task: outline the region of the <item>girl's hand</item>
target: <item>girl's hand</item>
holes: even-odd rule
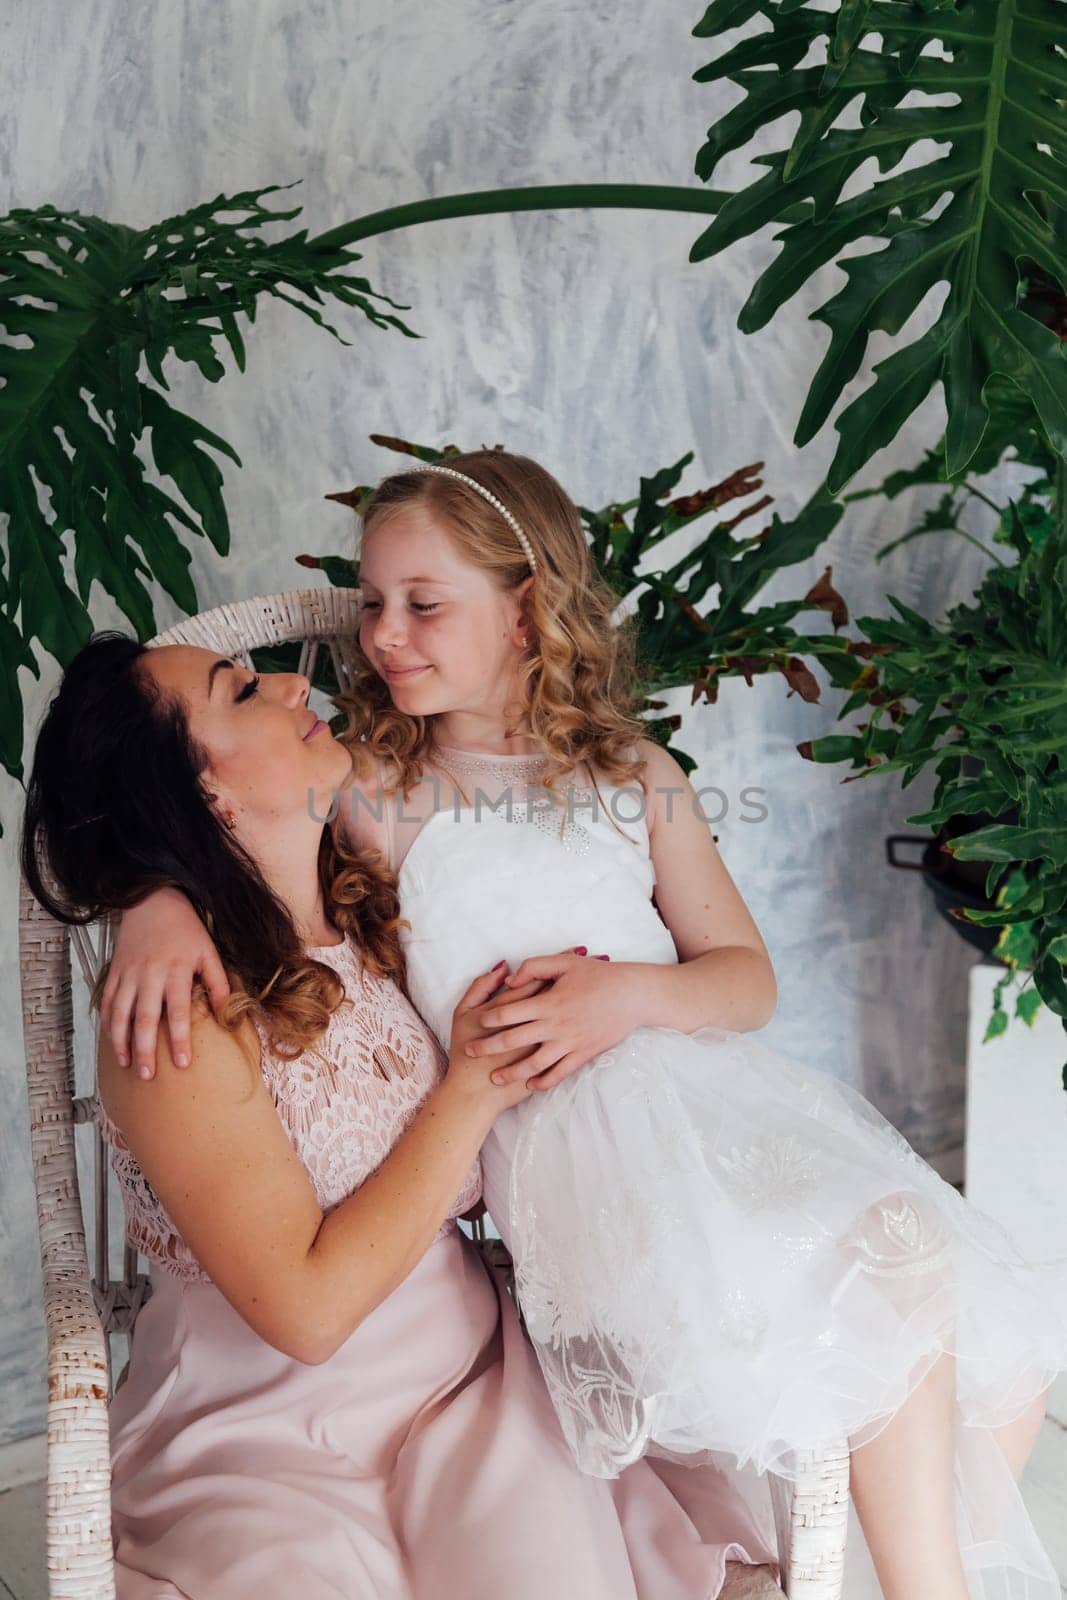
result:
[[[507,972],[507,962],[501,962],[494,969],[475,978],[454,1010],[446,1081],[471,1099],[481,1114],[487,1115],[491,1124],[501,1111],[526,1099],[530,1092],[525,1079],[531,1069],[524,1065],[531,1052],[526,1048],[512,1049],[502,1058],[496,1055],[490,1062],[472,1059],[467,1050],[470,1043],[488,1039],[484,1016],[504,992],[500,987]],[[502,1086],[493,1080],[490,1069],[505,1062],[511,1070],[513,1076]],[[526,999],[545,987],[541,980],[534,980],[518,989],[518,998]]]
[[[178,1068],[187,1066],[190,1058],[190,1000],[194,976],[199,973],[215,1012],[230,993],[230,986],[213,941],[186,896],[176,889],[162,888],[122,914],[116,936],[114,953],[101,997],[101,1021],[121,1065],[130,1064],[129,1023],[133,1015],[133,1052],[138,1075],[148,1079],[155,1075],[157,1034],[165,1001],[171,1054]]]
[[[468,1056],[488,1058],[493,1068],[492,1080],[505,1085],[521,1075],[537,1074],[529,1081],[530,1090],[544,1090],[556,1085],[602,1051],[619,1042],[636,1024],[630,1013],[633,986],[628,977],[626,962],[611,966],[608,956],[587,959],[584,946],[554,955],[526,959],[504,983],[509,992],[507,1002],[484,1007],[481,1020],[495,1032],[466,1046]],[[531,977],[545,981],[544,991],[526,999],[513,988]],[[498,1059],[500,1053],[521,1048],[533,1052],[518,1064],[510,1065]]]

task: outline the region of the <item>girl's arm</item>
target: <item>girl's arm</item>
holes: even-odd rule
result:
[[[412,1270],[447,1217],[498,1113],[529,1094],[523,1082],[503,1091],[491,1085],[487,1067],[473,1065],[462,1053],[463,1043],[481,1033],[480,1011],[499,983],[504,967],[476,978],[456,1009],[448,1073],[416,1114],[381,1166],[348,1198],[324,1216],[303,1165],[289,1140],[259,1068],[259,1040],[247,1019],[234,1034],[222,1028],[201,1000],[193,1006],[191,1066],[183,1073],[170,1072],[166,1039],[159,1042],[160,1071],[150,1084],[119,1067],[106,1036],[101,1034],[98,1079],[100,1097],[181,1236],[225,1298],[261,1338],[282,1352],[309,1365],[325,1361]]]
[[[120,1065],[127,1066],[131,1055],[131,1018],[133,1063],[140,1077],[154,1076],[159,1028],[165,1000],[170,1049],[168,1055],[177,1067],[186,1067],[190,1059],[190,999],[195,976],[199,973],[213,1009],[217,1009],[230,993],[230,986],[216,948],[203,923],[182,891],[167,887],[152,892],[143,901],[121,913],[109,971],[101,994],[100,1021]]]
[[[654,896],[659,914],[673,936],[680,965],[632,964],[633,1010],[641,1025],[670,1027],[689,1034],[703,1027],[720,1027],[737,1033],[759,1029],[771,1021],[777,1002],[777,987],[771,959],[754,919],[725,866],[692,786],[674,757],[653,741],[641,740],[638,749],[647,762],[644,779],[647,798],[651,855],[656,881]]]

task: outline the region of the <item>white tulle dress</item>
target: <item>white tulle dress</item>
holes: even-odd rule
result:
[[[1067,1262],[1031,1265],[1000,1226],[960,1197],[858,1092],[818,1069],[798,1065],[745,1033],[641,1027],[557,1086],[502,1114],[482,1151],[484,1200],[514,1260],[520,1304],[567,1441],[584,1472],[609,1478],[645,1453],[693,1461],[709,1450],[789,1476],[794,1450],[874,1438],[944,1349],[957,1359],[957,1500],[961,1546],[973,1600],[1058,1600],[1060,1588],[991,1429],[1017,1417],[1067,1364]],[[653,902],[654,872],[635,794],[602,781],[574,792],[570,816],[527,794],[537,777],[528,757],[477,758],[441,746],[440,759],[472,805],[459,805],[449,783],[390,815],[389,848],[398,872],[412,1002],[445,1043],[454,1006],[473,977],[496,963],[583,945],[618,962],[676,963],[676,947]]]

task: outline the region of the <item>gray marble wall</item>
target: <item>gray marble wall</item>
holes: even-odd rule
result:
[[[0,24],[0,210],[49,202],[142,226],[219,193],[297,179],[312,230],[427,194],[570,180],[688,183],[706,126],[736,94],[690,81],[711,52],[690,34],[702,7],[558,0],[527,7],[501,0],[303,0],[79,0],[9,0]],[[375,285],[407,305],[418,342],[341,313],[348,349],[283,307],[264,303],[249,341],[248,368],[212,388],[184,369],[175,372],[176,400],[234,443],[245,465],[225,471],[234,547],[222,561],[200,540],[192,567],[202,605],[307,583],[295,554],[349,549],[351,518],[322,495],[383,474],[396,460],[367,441],[372,431],[464,446],[499,442],[542,459],[585,505],[636,493],[638,479],[692,448],[691,490],[759,458],[780,512],[788,517],[817,485],[833,452],[832,428],[799,455],[790,435],[827,331],[806,316],[841,280],[833,269],[757,337],[741,337],[734,321],[756,273],[776,249],[768,237],[697,268],[686,261],[701,220],[684,215],[602,211],[506,216],[434,224],[369,241],[364,264]],[[952,1163],[961,1137],[967,951],[935,917],[916,877],[889,872],[882,839],[927,800],[921,784],[903,794],[891,781],[841,785],[842,772],[801,762],[795,742],[831,730],[837,696],[807,707],[777,679],[728,685],[719,705],[687,716],[682,742],[700,761],[698,780],[724,789],[732,808],[718,829],[722,849],[767,938],[779,971],[781,1002],[767,1039],[858,1084],[925,1154]],[[0,1073],[0,1278],[5,1286],[0,1365],[0,1442],[39,1431],[43,1417],[43,1328],[19,1022],[14,842],[21,790],[4,780],[2,996],[8,1044]],[[809,566],[775,583],[779,595],[812,581],[827,561],[855,613],[880,609],[886,589],[934,613],[969,591],[980,557],[961,541],[914,543],[876,571],[873,551],[910,523],[917,503],[906,495],[891,506],[861,502]],[[914,459],[941,427],[940,399],[932,399],[897,446],[877,459],[865,482]],[[56,683],[55,663],[44,661],[40,683],[23,674],[31,727]],[[740,821],[739,790],[762,786],[770,815],[759,826]],[[96,592],[98,626],[124,621]],[[716,181],[736,183],[747,165],[738,158]],[[164,596],[158,626],[176,619]]]

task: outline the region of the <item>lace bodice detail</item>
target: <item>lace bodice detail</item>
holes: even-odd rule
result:
[[[363,971],[356,945],[348,940],[336,946],[308,947],[307,954],[335,968],[347,991],[318,1042],[293,1060],[277,1054],[270,1047],[265,1026],[252,1018],[261,1046],[261,1070],[287,1134],[308,1175],[324,1214],[338,1206],[379,1166],[447,1068],[447,1056],[396,983]],[[94,1094],[94,1118],[112,1151],[112,1162],[124,1196],[128,1241],[150,1259],[187,1282],[210,1281],[152,1189],[98,1097]],[[438,1237],[455,1227],[453,1218],[474,1206],[481,1194],[480,1163],[474,1164]]]

